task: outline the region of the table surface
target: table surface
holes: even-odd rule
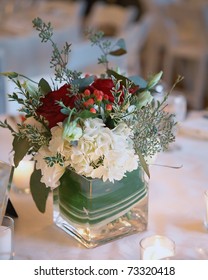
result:
[[[136,260],[140,258],[139,247],[140,240],[144,237],[157,234],[165,235],[175,241],[176,247],[176,259],[208,259],[208,232],[203,225],[205,210],[204,191],[208,189],[208,170],[207,166],[208,152],[208,140],[198,139],[194,137],[179,134],[176,141],[170,150],[159,155],[156,162],[158,165],[153,165],[150,167],[151,177],[149,184],[149,219],[147,231],[129,236],[98,247],[93,249],[87,249],[81,245],[74,239],[56,226],[53,222],[52,215],[52,198],[50,195],[47,205],[45,214],[39,213],[32,200],[30,194],[17,193],[14,188],[10,190],[10,198],[19,216],[15,221],[14,241],[15,251],[15,259],[26,259],[45,260],[54,259],[61,260],[65,259],[82,260],[101,259],[110,260],[123,260],[127,259]],[[0,145],[1,149],[0,160],[8,162],[12,138],[7,130],[0,128]],[[158,164],[174,166],[183,166],[178,169],[163,167]],[[0,120],[5,119],[1,115]]]

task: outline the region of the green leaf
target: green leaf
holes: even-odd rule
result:
[[[150,174],[148,166],[142,154],[138,148],[137,147],[136,151],[139,157],[140,162],[142,167],[149,178],[150,178]]]
[[[117,48],[109,52],[110,55],[115,56],[119,56],[123,55],[127,53],[126,49],[126,45],[124,39],[120,39],[116,42],[115,46],[119,48]]]
[[[41,170],[39,170],[35,169],[32,174],[30,180],[30,188],[32,197],[38,209],[41,213],[44,213],[46,208],[46,203],[50,190],[50,188],[47,188],[45,184],[40,181],[41,179]]]
[[[51,88],[50,86],[46,80],[42,78],[39,82],[38,86],[40,87],[41,92],[45,95],[46,95],[53,90]]]
[[[121,81],[121,84],[126,85],[126,81],[128,80],[128,81],[130,80],[126,77],[117,73],[116,71],[109,69],[108,68],[107,73],[109,77],[112,76],[116,78],[116,79]]]
[[[147,85],[147,82],[142,78],[138,76],[132,76],[128,78],[122,75],[117,73],[116,71],[109,69],[107,71],[108,76],[112,76],[116,78],[116,79],[121,81],[121,84],[125,86],[126,85],[126,81],[130,81],[131,82],[133,87],[139,86],[139,90],[136,91],[139,92],[143,92]]]
[[[140,109],[141,108],[145,106],[150,103],[153,99],[153,97],[149,91],[147,90],[140,92],[137,94],[136,107]]]
[[[18,73],[14,72],[0,72],[1,77],[2,76],[5,76],[9,78],[14,78],[18,77]]]
[[[16,136],[14,136],[13,143],[12,142],[14,153],[14,161],[15,167],[17,167],[19,163],[24,157],[27,153],[30,147],[30,144],[26,138],[23,138],[23,139]]]
[[[66,108],[62,108],[61,111],[62,114],[69,115],[71,111],[70,109]]]
[[[147,84],[147,82],[142,78],[138,76],[130,76],[129,79],[130,80],[136,85],[137,85],[141,88],[146,88]]]
[[[107,116],[106,122],[105,122],[107,127],[111,129],[114,129],[115,127],[115,121],[109,116],[108,118]]]
[[[148,81],[147,88],[150,89],[154,87],[160,80],[163,74],[163,73],[161,70],[160,72],[156,74]]]
[[[83,110],[85,111],[81,111],[78,115],[78,117],[82,119],[93,118],[97,117],[97,114],[93,113],[92,113],[88,110]]]
[[[90,76],[88,77],[77,79],[75,79],[72,83],[73,85],[77,85],[79,86],[79,90],[82,91],[84,91],[85,88],[91,84],[94,80],[94,76]]]

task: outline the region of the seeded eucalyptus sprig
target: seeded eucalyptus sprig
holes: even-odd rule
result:
[[[53,29],[50,22],[48,23],[44,22],[38,17],[33,20],[33,26],[39,33],[39,37],[41,38],[41,42],[47,43],[49,41],[52,45],[53,50],[50,63],[51,67],[55,69],[55,80],[62,82],[64,81],[69,84],[72,84],[73,81],[79,79],[82,73],[77,71],[73,71],[68,68],[69,56],[70,51],[71,53],[71,44],[66,43],[60,51],[57,45],[53,40]],[[108,56],[110,55],[114,56],[118,56],[122,55],[126,53],[126,48],[124,40],[120,39],[113,44],[112,46],[112,42],[107,39],[103,40],[104,34],[102,31],[93,32],[88,30],[86,33],[89,39],[92,43],[92,45],[97,45],[100,49],[102,54],[98,59],[98,64],[104,64],[107,70],[109,69],[109,65]]]
[[[116,56],[120,56],[127,53],[126,48],[125,41],[122,39],[117,40],[114,44],[111,43],[113,42],[105,38],[104,37],[104,32],[100,31],[95,32],[92,30],[87,30],[86,33],[87,36],[90,41],[91,41],[92,45],[95,45],[99,47],[102,53],[100,57],[98,57],[98,64],[103,64],[108,71],[109,67],[109,62],[108,57],[109,55]]]
[[[39,37],[41,38],[41,42],[47,43],[49,41],[52,45],[53,50],[52,53],[50,64],[51,64],[51,68],[55,68],[55,80],[62,82],[64,81],[70,84],[75,79],[79,78],[81,73],[82,72],[72,71],[67,67],[68,65],[68,58],[69,54],[71,51],[70,46],[71,48],[71,44],[65,43],[62,50],[59,50],[56,43],[52,40],[53,34],[53,29],[50,22],[46,24],[46,23],[42,21],[43,20],[38,17],[32,21],[34,29],[35,28],[38,32],[39,30]]]
[[[93,46],[94,45],[95,45],[99,47],[102,53],[101,57],[98,58],[98,64],[104,64],[106,68],[107,69],[108,69],[108,65],[109,63],[108,59],[108,55],[110,51],[111,46],[111,42],[108,40],[103,40],[104,34],[102,31],[94,32],[92,30],[88,30],[87,32],[86,30],[86,35],[87,35]]]
[[[148,104],[145,108],[138,109],[134,111],[133,118],[126,119],[126,123],[133,129],[134,135],[132,139],[136,148],[138,148],[144,157],[151,157],[160,152],[167,149],[169,144],[175,141],[174,129],[176,122],[174,118],[174,114],[170,114],[164,110],[164,106],[158,102],[156,109],[153,103]]]
[[[53,34],[53,27],[52,27],[50,22],[46,24],[46,23],[42,21],[43,20],[38,17],[36,18],[31,22],[33,23],[33,27],[35,27],[38,32],[39,30],[39,37],[41,38],[41,42],[46,42],[52,38]]]

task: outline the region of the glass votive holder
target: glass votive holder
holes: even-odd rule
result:
[[[4,216],[2,223],[0,226],[0,260],[9,260],[13,259],[14,253],[14,249],[13,251],[14,246],[13,245],[14,227],[14,221],[11,217],[7,216]]]
[[[204,193],[205,205],[205,211],[204,224],[206,229],[208,229],[208,191],[207,189]]]
[[[172,94],[169,95],[167,101],[168,105],[167,108],[166,108],[169,113],[171,113],[175,114],[175,117],[177,122],[181,122],[185,120],[186,119],[187,111],[187,102],[186,98],[183,93],[177,91],[173,91]]]
[[[160,235],[154,235],[142,239],[140,242],[140,259],[145,260],[155,260],[166,259],[169,257],[173,257],[175,254],[175,242],[168,238],[168,237]]]
[[[7,205],[8,199],[8,187],[10,174],[11,170],[11,166],[4,162],[0,161],[0,226],[2,223],[3,217],[4,217]]]

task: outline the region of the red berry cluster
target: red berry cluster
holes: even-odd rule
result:
[[[112,110],[112,103],[110,103],[108,95],[103,93],[103,91],[95,89],[91,94],[91,91],[89,89],[85,89],[84,93],[83,94],[83,100],[84,98],[83,106],[88,109],[92,113],[98,113],[94,105],[98,105],[98,108],[101,107],[105,110],[109,112],[113,111]]]

